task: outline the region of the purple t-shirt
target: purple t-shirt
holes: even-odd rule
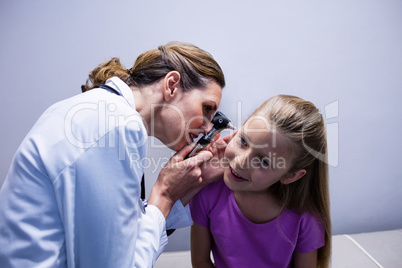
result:
[[[242,213],[238,207],[232,191],[224,184],[223,179],[205,187],[190,203],[193,220],[198,224],[204,227],[209,228],[213,236],[212,251],[216,267],[273,267],[277,268],[282,267],[290,267],[294,251],[302,253],[311,252],[325,245],[325,234],[323,226],[315,217],[308,213],[304,213],[300,215],[288,209],[282,212],[281,215],[274,220],[263,224],[256,224],[248,220]]]

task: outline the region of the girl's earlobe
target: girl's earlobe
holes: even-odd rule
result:
[[[282,184],[289,184],[294,182],[298,180],[303,177],[306,173],[306,170],[304,169],[302,169],[295,172],[289,173],[284,178],[280,180]]]

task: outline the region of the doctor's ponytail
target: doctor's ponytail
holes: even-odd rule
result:
[[[121,64],[119,58],[113,58],[107,62],[102,63],[92,71],[90,73],[86,84],[81,86],[82,92],[98,87],[106,82],[106,80],[114,76],[118,77],[122,80],[129,86],[133,86],[140,87],[152,84],[163,78],[171,71],[176,71],[180,73],[180,83],[184,91],[190,90],[196,88],[203,89],[209,81],[217,82],[222,89],[225,85],[225,80],[224,75],[219,65],[209,53],[191,44],[179,42],[171,42],[163,46],[160,46],[156,49],[142,53],[136,60],[133,67],[129,69],[125,69]]]
[[[91,71],[85,85],[82,85],[81,88],[82,92],[84,92],[94,88],[96,88],[103,84],[110,78],[116,76],[126,82],[128,81],[130,76],[127,71],[121,64],[119,58],[114,57],[110,60],[106,62],[101,63],[98,67]]]

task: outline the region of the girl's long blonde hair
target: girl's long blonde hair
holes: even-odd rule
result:
[[[196,88],[203,89],[209,81],[214,81],[219,84],[222,89],[225,85],[225,80],[224,75],[219,65],[209,53],[191,44],[180,42],[171,42],[163,46],[160,46],[156,49],[145,52],[138,56],[133,67],[129,69],[125,69],[120,62],[119,58],[113,58],[106,62],[102,63],[92,71],[90,73],[85,85],[81,85],[82,93],[105,83],[107,79],[116,76],[123,80],[127,85],[140,87],[154,83],[164,77],[171,71],[176,71],[180,73],[180,83],[184,91],[190,90]]]
[[[270,192],[276,196],[284,208],[288,208],[297,211],[298,213],[309,212],[316,216],[321,222],[325,230],[325,245],[318,250],[318,267],[328,267],[331,253],[331,229],[330,208],[327,155],[327,143],[325,126],[323,118],[321,114],[314,104],[295,96],[283,95],[279,95],[264,102],[252,115],[263,115],[269,122],[275,128],[287,137],[291,141],[293,152],[289,173],[302,169],[306,169],[306,174],[300,179],[295,182],[288,184],[283,184],[279,182],[270,187]]]

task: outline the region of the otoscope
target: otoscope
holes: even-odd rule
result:
[[[231,120],[221,112],[216,112],[216,113],[211,121],[213,125],[212,129],[208,131],[205,135],[198,140],[194,148],[184,159],[186,159],[193,156],[199,152],[201,150],[214,141],[214,137],[223,130],[226,129],[232,129],[234,130],[235,128],[231,122]]]

